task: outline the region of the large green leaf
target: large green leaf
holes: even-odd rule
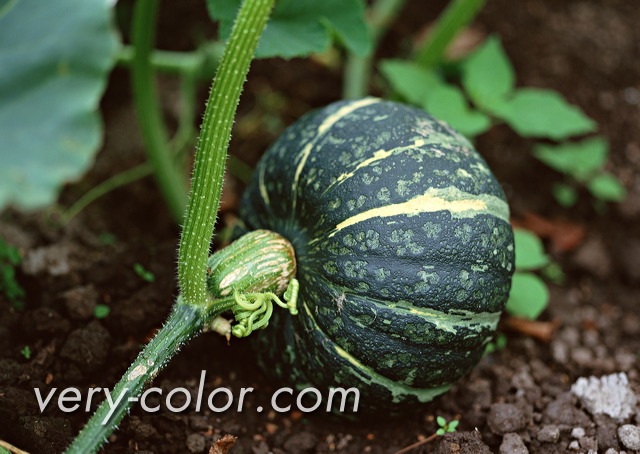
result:
[[[19,0],[0,16],[0,208],[12,203],[24,209],[32,209],[45,206],[53,202],[62,184],[79,177],[90,165],[101,141],[101,123],[97,108],[110,69],[114,63],[118,40],[111,26],[111,12],[105,0]]]
[[[513,96],[491,107],[491,112],[506,122],[520,135],[526,137],[538,137],[562,140],[572,136],[594,131],[598,125],[588,117],[578,108],[570,104],[559,94],[554,91],[534,88],[522,88],[514,92]]]
[[[532,273],[524,273],[516,272],[513,277],[510,295],[506,305],[507,312],[513,315],[523,317],[534,320],[541,314],[548,305],[549,297],[549,292],[544,282],[537,276]]]
[[[560,172],[570,175],[579,181],[586,182],[597,172],[603,167],[606,162],[609,149],[607,141],[603,138],[599,136],[578,142],[569,142],[554,146],[541,144],[534,147],[534,156],[549,166]]]
[[[525,229],[517,228],[514,231],[515,253],[516,269],[521,271],[526,270],[531,270],[541,268],[549,263],[549,257],[545,254],[543,245],[540,239],[533,233]]]
[[[594,196],[601,200],[618,202],[623,200],[626,194],[626,189],[615,176],[607,173],[602,173],[597,175],[588,182],[588,189]]]
[[[427,97],[429,93],[445,84],[436,73],[416,63],[404,60],[389,59],[383,60],[380,64],[380,69],[382,73],[389,82],[393,90],[409,102],[416,105],[421,105]]]
[[[491,125],[490,119],[482,113],[470,108],[460,89],[452,85],[442,85],[431,90],[427,95],[422,105],[424,109],[437,118],[448,123],[455,129],[466,136],[471,138],[487,130]]]
[[[514,70],[498,38],[490,37],[464,62],[461,82],[474,103],[481,107],[491,111],[491,106],[500,101],[513,91],[515,80]]]
[[[278,0],[259,43],[256,56],[260,58],[277,56],[287,58],[307,55],[324,51],[328,48],[334,35],[353,53],[363,56],[370,52],[372,44],[369,31],[364,18],[364,3],[360,0]],[[220,21],[220,35],[227,40],[241,0],[207,0],[208,11],[212,19]]]

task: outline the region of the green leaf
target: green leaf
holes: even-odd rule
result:
[[[624,199],[626,195],[626,189],[615,176],[607,173],[601,173],[589,181],[587,186],[590,192],[598,199],[606,201],[614,201],[618,202]]]
[[[111,11],[104,0],[59,0],[53,1],[21,0],[13,5],[0,19],[0,148],[0,208],[12,203],[23,209],[37,209],[52,203],[63,184],[81,176],[90,165],[101,141],[102,128],[97,110],[100,98],[104,90],[108,74],[114,63],[118,41],[111,24]]]
[[[471,109],[459,88],[452,85],[442,85],[429,92],[422,105],[424,109],[439,119],[448,123],[456,130],[468,137],[473,137],[487,130],[491,125],[491,121],[489,117],[480,112]]]
[[[531,270],[541,268],[549,263],[549,257],[545,254],[543,245],[541,241],[536,235],[529,231],[517,227],[514,231],[515,253],[516,270]]]
[[[544,282],[537,276],[532,273],[524,272],[526,273],[516,272],[513,277],[511,292],[506,305],[507,312],[515,316],[524,317],[533,320],[537,319],[547,306],[549,298],[549,292]]]
[[[279,56],[285,58],[308,55],[328,50],[333,35],[350,51],[361,56],[368,54],[372,46],[372,41],[364,16],[364,4],[359,0],[278,0],[256,50],[256,57],[262,58]],[[226,40],[230,34],[232,23],[242,0],[206,0],[211,19],[220,21],[220,36]]]
[[[562,140],[572,136],[594,131],[598,125],[588,117],[578,108],[568,103],[561,95],[554,91],[534,88],[523,88],[516,91],[513,96],[505,100],[498,106],[491,106],[493,114],[502,119],[519,134],[524,137],[539,137],[557,140]]]
[[[454,419],[448,423],[448,432],[452,432],[456,431],[457,427],[458,426],[460,421],[456,419]]]
[[[101,319],[105,318],[109,315],[110,311],[110,307],[106,305],[102,304],[97,304],[94,310],[94,317],[97,319]]]
[[[514,70],[498,38],[490,36],[462,65],[463,72],[461,81],[463,86],[473,102],[479,106],[491,111],[491,106],[495,104],[497,100],[504,98],[513,91],[515,81]]]
[[[416,105],[421,105],[427,97],[429,93],[445,84],[439,76],[433,71],[426,69],[419,65],[413,62],[402,60],[387,59],[380,62],[380,69],[382,73],[389,82],[393,90],[407,101]]]
[[[155,280],[155,275],[151,272],[145,269],[143,265],[139,263],[135,263],[133,267],[134,271],[139,277],[148,282],[154,282]]]
[[[437,423],[440,427],[444,427],[445,426],[447,422],[445,418],[441,416],[437,416],[436,421]]]
[[[574,206],[578,199],[578,193],[573,187],[563,183],[558,183],[553,186],[552,190],[554,197],[558,203],[564,207],[569,207]]]
[[[603,167],[606,162],[608,153],[608,142],[603,138],[599,136],[598,137],[587,139],[580,142],[570,142],[555,146],[547,145],[538,145],[534,147],[534,156],[557,171],[570,175],[578,181],[584,182],[588,181],[594,173]]]

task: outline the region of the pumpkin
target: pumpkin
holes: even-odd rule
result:
[[[304,116],[285,131],[260,160],[241,202],[240,217],[244,229],[270,229],[289,239],[295,250],[300,286],[297,317],[278,310],[266,331],[259,337],[260,363],[283,383],[302,388],[356,387],[360,393],[360,410],[400,412],[443,393],[480,360],[495,331],[509,293],[514,264],[514,247],[508,207],[503,191],[483,159],[463,136],[418,108],[375,98],[340,101]]]

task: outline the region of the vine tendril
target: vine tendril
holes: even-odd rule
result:
[[[289,284],[283,296],[284,302],[274,292],[254,293],[241,293],[236,290],[233,295],[236,304],[233,309],[234,316],[237,323],[232,327],[231,333],[237,337],[245,337],[251,334],[255,330],[266,327],[273,312],[273,303],[287,310],[293,315],[298,314],[297,303],[297,299],[299,287],[299,283],[296,279],[292,279]]]

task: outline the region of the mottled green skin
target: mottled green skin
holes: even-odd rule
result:
[[[361,394],[361,409],[398,412],[415,403],[427,401],[447,390],[451,383],[468,372],[482,356],[486,343],[490,340],[508,296],[514,260],[513,240],[504,193],[484,162],[464,137],[420,110],[396,103],[369,98],[362,100],[338,102],[307,115],[286,130],[263,157],[244,196],[240,215],[247,229],[266,228],[280,233],[294,245],[298,264],[300,315],[277,314],[259,341],[267,357],[261,358],[266,369],[296,387],[357,387]]]

